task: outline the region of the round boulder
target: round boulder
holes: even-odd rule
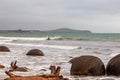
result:
[[[71,70],[70,71],[71,75],[77,75],[92,76],[96,76],[105,75],[105,67],[102,61],[97,57],[93,56],[85,55],[86,56],[82,56],[71,59],[70,62],[72,63]]]
[[[120,54],[117,55],[110,60],[107,65],[106,69],[107,75],[120,76]]]
[[[5,46],[0,46],[0,52],[10,52],[9,48]]]
[[[41,50],[37,49],[33,49],[29,51],[28,52],[26,55],[35,56],[44,56],[44,54]]]

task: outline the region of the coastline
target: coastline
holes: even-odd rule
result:
[[[100,79],[100,80],[105,78],[106,79],[110,78],[115,79],[120,79],[117,77],[112,76],[108,77],[109,76],[94,77],[90,76],[86,77],[75,76],[71,76],[69,71],[70,71],[71,64],[69,62],[70,59],[76,57],[83,55],[93,55],[99,57],[102,61],[103,59],[104,64],[106,65],[111,58],[120,52],[119,50],[120,42],[116,42],[108,41],[107,42],[103,41],[91,41],[77,40],[79,41],[73,40],[43,40],[36,38],[29,38],[31,39],[23,38],[24,39],[18,38],[14,38],[14,39],[10,37],[3,37],[1,38],[0,39],[0,45],[4,45],[10,48],[11,50],[11,52],[1,52],[0,55],[1,58],[0,63],[4,63],[2,64],[6,66],[6,67],[4,70],[0,69],[0,71],[2,74],[0,76],[3,77],[7,77],[4,73],[5,70],[9,68],[11,61],[13,61],[17,60],[19,66],[24,66],[30,68],[30,71],[26,73],[24,72],[14,72],[15,74],[22,75],[33,75],[40,74],[45,73],[43,74],[49,73],[49,69],[48,69],[51,64],[61,66],[62,70],[61,69],[61,74],[62,74],[66,77],[71,79],[69,80],[78,79],[84,79],[93,80]],[[45,56],[39,57],[30,57],[25,55],[30,49],[34,49],[35,48],[42,50],[45,54]],[[46,71],[41,71],[42,69],[46,69]],[[42,46],[39,45],[43,44],[42,45]],[[55,47],[50,47],[53,46]],[[28,45],[29,44],[31,45]],[[18,57],[19,56],[21,57]]]

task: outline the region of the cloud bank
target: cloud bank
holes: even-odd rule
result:
[[[120,31],[120,23],[119,25],[120,17],[120,4],[119,6],[120,0],[0,0],[0,29],[20,29],[18,28],[24,29],[43,30],[48,30],[52,29],[63,28],[63,27],[76,29],[83,30],[90,30],[93,32],[114,32],[116,33]]]

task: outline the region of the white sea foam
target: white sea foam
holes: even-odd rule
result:
[[[67,77],[71,80],[98,80],[109,79],[120,80],[120,79],[118,76],[117,78],[113,76],[109,77],[104,76],[96,77],[89,76],[87,77],[71,76],[70,73],[70,69],[72,64],[68,63],[70,59],[75,58],[73,57],[78,57],[82,55],[92,55],[97,56],[105,63],[103,64],[107,64],[110,59],[118,54],[119,54],[119,48],[117,47],[113,47],[117,45],[118,46],[120,46],[120,42],[115,43],[111,42],[107,42],[99,41],[101,42],[91,41],[76,41],[72,40],[68,41],[67,40],[59,41],[53,40],[49,41],[45,40],[49,37],[39,38],[20,38],[16,37],[12,38],[8,37],[0,37],[0,45],[2,44],[8,46],[11,50],[12,51],[7,53],[5,52],[1,52],[0,57],[0,64],[2,64],[6,66],[6,69],[0,69],[0,74],[1,72],[0,78],[4,79],[8,76],[3,72],[6,71],[10,66],[11,61],[13,61],[17,60],[18,62],[18,66],[21,66],[26,67],[30,69],[30,71],[25,73],[20,72],[16,72],[15,74],[20,75],[33,75],[45,73],[50,73],[49,70],[49,66],[52,65],[61,66],[62,70],[61,69],[61,74]],[[32,46],[32,48],[37,47],[42,47],[42,50],[45,54],[45,56],[35,56],[37,57],[30,56],[26,56],[25,54]],[[101,52],[101,54],[98,54],[92,53],[96,51],[97,52]],[[43,69],[48,70],[46,71],[40,71]],[[80,47],[82,47],[82,49],[76,49]],[[13,40],[18,40],[15,42],[13,42]],[[86,48],[91,48],[88,50],[86,50]],[[106,51],[106,49],[111,49],[108,51]],[[51,36],[50,38],[52,39]],[[73,49],[75,50],[70,50]],[[99,49],[96,49],[97,48]]]
[[[69,46],[57,45],[50,45],[40,44],[34,45],[36,44],[26,44],[14,43],[3,43],[9,45],[22,46],[31,46],[29,47],[33,46],[37,47],[41,47],[46,48],[44,47],[51,48],[64,49],[69,49],[67,50],[72,49],[77,49],[79,47],[77,46]]]
[[[47,40],[49,38],[52,40],[56,39],[61,38],[61,36],[57,36],[51,37],[45,36],[47,37],[42,37],[38,38],[37,36],[37,38],[25,37],[0,37],[0,41],[6,41],[4,42],[8,41],[21,40],[25,40],[34,41],[32,40],[36,41],[41,40],[39,41],[43,40]]]
[[[109,56],[112,57],[114,57],[119,54],[120,54],[120,53],[113,53]]]
[[[52,40],[58,39],[63,37],[60,36],[53,36],[55,37],[50,37],[50,39],[54,39]]]
[[[54,45],[40,44],[38,43],[37,45],[32,43],[33,44],[29,43],[12,43],[15,41],[36,41],[47,40],[48,37],[36,38],[25,38],[21,37],[23,38],[19,37],[0,37],[0,42],[1,40],[0,44],[14,45],[19,46],[31,46],[42,47],[46,48],[44,47],[51,48],[64,49],[74,49],[79,47],[77,46],[70,46],[58,45]],[[55,39],[60,37],[54,36],[56,37],[51,37],[51,39]]]
[[[0,37],[0,40],[46,40],[48,37],[34,38],[26,37],[28,38],[20,37]]]

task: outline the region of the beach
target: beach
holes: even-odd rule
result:
[[[50,73],[49,66],[52,65],[61,66],[61,75],[70,79],[71,80],[94,80],[111,79],[116,80],[120,79],[119,77],[111,76],[99,76],[95,77],[91,76],[82,77],[78,76],[74,76],[70,75],[71,62],[70,64],[69,62],[72,58],[77,57],[84,55],[92,55],[100,58],[103,62],[105,66],[106,66],[109,60],[116,55],[120,53],[119,49],[120,47],[120,42],[118,41],[113,41],[91,40],[57,40],[55,39],[49,40],[48,41],[46,37],[38,38],[33,38],[9,37],[0,37],[0,45],[2,45],[7,46],[10,50],[10,52],[0,52],[0,64],[4,65],[5,67],[4,69],[0,69],[0,79],[4,79],[8,77],[5,73],[5,71],[9,69],[10,65],[11,62],[17,60],[17,65],[26,67],[30,69],[28,72],[22,72],[14,71],[15,74],[24,76],[33,75],[46,74]],[[26,53],[32,49],[38,49],[42,50],[45,56],[26,56]]]

